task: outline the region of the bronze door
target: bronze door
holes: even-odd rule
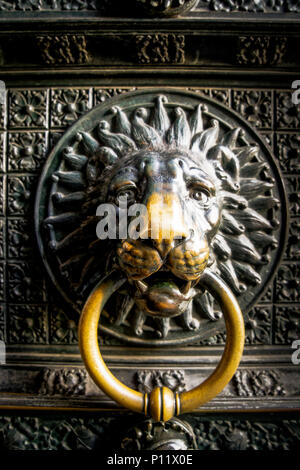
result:
[[[0,111],[1,192],[0,429],[0,449],[138,450],[158,446],[161,441],[196,449],[245,450],[296,449],[300,434],[299,406],[300,390],[299,232],[299,125],[300,121],[299,6],[288,0],[279,4],[217,1],[125,2],[93,1],[0,1]],[[198,201],[206,208],[206,197],[216,195],[203,176],[204,190],[189,189],[195,202],[187,202],[190,228],[200,239],[185,255],[195,251],[196,265],[207,266],[230,286],[244,313],[245,347],[239,367],[221,393],[163,427],[123,407],[99,389],[85,368],[78,346],[78,317],[92,289],[107,271],[107,263],[115,263],[110,243],[101,245],[82,232],[90,220],[95,235],[96,201],[108,180],[101,177],[106,167],[106,179],[117,174],[117,159],[125,162],[119,173],[131,178],[139,161],[145,165],[145,140],[151,146],[151,155],[161,149],[162,132],[168,163],[179,151],[183,162],[192,148],[202,155],[206,165],[212,165],[224,215],[206,230],[202,229],[209,217],[197,208]],[[226,334],[222,314],[208,295],[194,291],[193,307],[185,308],[186,296],[198,276],[187,277],[168,253],[169,267],[182,281],[167,287],[163,275],[148,285],[136,264],[134,273],[127,268],[124,242],[118,253],[118,261],[141,294],[134,302],[145,310],[132,309],[133,301],[122,286],[116,301],[110,300],[101,317],[100,348],[108,368],[121,382],[142,395],[162,386],[180,396],[197,386],[215,370],[224,349]],[[150,168],[154,181],[178,195],[179,169],[172,181],[160,154]],[[169,304],[169,315],[155,315],[155,308],[145,307],[144,288],[154,306],[152,294],[182,296],[180,307]],[[138,252],[156,272],[154,253]],[[126,188],[126,198],[140,189],[140,178]]]

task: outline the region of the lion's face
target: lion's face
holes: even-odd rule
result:
[[[136,288],[135,300],[139,308],[145,313],[156,316],[171,317],[183,313],[187,308],[195,292],[193,288],[210,260],[210,243],[218,228],[220,221],[220,202],[218,196],[218,185],[211,168],[207,164],[205,170],[186,153],[149,151],[134,155],[113,172],[108,188],[107,200],[114,203],[118,206],[126,200],[128,209],[135,203],[143,204],[147,208],[148,222],[139,234],[137,239],[129,238],[120,240],[117,250],[119,264]]]

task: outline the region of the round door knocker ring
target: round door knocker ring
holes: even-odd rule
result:
[[[79,327],[79,343],[81,354],[87,369],[94,381],[102,390],[106,394],[119,404],[133,411],[144,413],[156,421],[167,421],[176,415],[193,411],[200,406],[209,401],[222,391],[234,375],[242,356],[244,344],[244,321],[239,305],[234,295],[224,282],[215,274],[207,269],[202,275],[199,282],[201,286],[208,290],[219,304],[224,316],[227,334],[226,345],[221,359],[216,369],[206,380],[192,390],[180,393],[175,393],[167,387],[157,387],[149,395],[133,390],[122,383],[110,372],[103,359],[98,345],[98,326],[101,312],[110,296],[126,281],[124,275],[116,271],[112,273],[99,283],[90,295],[82,311]]]

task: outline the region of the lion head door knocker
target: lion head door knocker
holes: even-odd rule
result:
[[[51,153],[41,178],[36,207],[36,227],[40,249],[49,273],[64,297],[81,315],[79,331],[81,353],[87,368],[97,385],[113,399],[132,410],[150,414],[154,419],[166,421],[176,414],[191,411],[212,398],[224,388],[237,368],[243,351],[244,337],[243,317],[263,293],[274,272],[282,251],[287,216],[285,197],[279,172],[268,147],[248,124],[235,113],[203,95],[175,89],[156,90],[147,89],[117,97],[91,110],[67,131]],[[156,388],[149,396],[124,386],[106,367],[99,350],[97,332],[99,318],[102,311],[101,327],[104,332],[131,343],[156,347],[186,344],[228,330],[224,354],[217,368],[209,378],[192,390],[175,395],[168,387]],[[110,236],[101,229],[110,219],[114,222]],[[135,207],[146,209],[137,214]],[[139,232],[136,223],[139,217]]]

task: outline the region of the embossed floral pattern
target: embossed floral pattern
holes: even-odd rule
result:
[[[251,91],[241,91],[235,90],[233,93],[233,99],[234,109],[241,113],[244,118],[251,124],[259,128],[271,128],[272,124],[272,114],[271,109],[272,97],[271,92],[265,91],[259,91],[255,90]]]
[[[9,123],[11,127],[46,127],[46,118],[47,96],[47,92],[44,90],[24,90],[20,91],[11,91],[9,97],[9,113],[10,111]]]
[[[196,88],[191,88],[191,91],[204,94],[213,98],[225,105],[229,106],[230,100],[230,90],[228,89],[223,89],[219,88],[219,89],[200,88],[194,89]]]
[[[211,89],[210,92],[211,97],[222,103],[222,104],[229,105],[229,90],[223,89]]]
[[[237,394],[237,396],[242,397],[277,396],[282,396],[286,395],[286,391],[281,384],[282,379],[278,371],[270,369],[256,370],[246,370],[240,369],[235,374],[233,380],[233,384]]]
[[[53,344],[76,344],[78,341],[78,326],[74,319],[68,318],[65,312],[59,309],[52,307],[50,315],[50,326],[51,340]]]
[[[298,129],[300,125],[300,105],[292,103],[292,91],[288,91],[286,92],[280,92],[276,94],[276,100],[277,120],[277,124],[279,128],[291,128]]]
[[[256,13],[281,12],[279,13],[292,12],[299,12],[300,8],[298,0],[257,0],[259,1],[251,0],[200,0],[198,7],[200,10],[205,6],[211,10],[217,11],[228,12],[238,11],[243,12]]]
[[[271,340],[271,329],[272,313],[271,308],[265,307],[256,307],[251,310],[248,314],[248,316],[245,322],[246,338],[246,344],[270,344]]]
[[[288,450],[297,449],[297,442],[300,438],[300,427],[298,422],[285,420],[278,424],[268,422],[246,421],[239,420],[235,421],[218,420],[210,421],[199,422],[194,428],[194,431],[197,437],[199,450]]]
[[[225,344],[226,340],[226,333],[219,333],[206,339],[201,340],[199,343],[199,344],[204,345],[214,346],[215,345],[221,345]]]
[[[300,172],[300,134],[285,134],[277,134],[277,152],[280,164],[282,171],[287,173]]]
[[[37,437],[40,424],[38,418],[29,418],[24,420],[20,417],[11,419],[11,417],[0,417],[0,449],[2,450],[6,449],[13,450],[38,450],[40,445],[42,445],[43,439],[33,442]]]
[[[261,0],[257,1],[253,0],[200,0],[197,7],[197,11],[205,11],[210,10],[214,11],[229,12],[237,11],[253,13],[272,12],[285,13],[287,12],[300,13],[299,0]],[[82,11],[94,10],[107,12],[111,12],[110,1],[106,0],[96,1],[98,0],[0,0],[0,11],[12,11],[16,10],[27,11],[45,11],[49,10],[58,11],[60,10],[73,11],[81,10]],[[189,4],[189,0],[173,0],[136,0],[137,4],[142,4],[146,3],[147,8],[153,4],[152,8],[160,13],[161,9],[166,5],[166,14],[168,14],[170,8],[176,8],[180,6],[184,9],[184,3]],[[112,11],[116,14],[116,8]]]
[[[211,10],[229,12],[237,10],[243,11],[254,12],[260,12],[264,11],[264,7],[265,3],[264,0],[259,0],[256,2],[253,0],[243,0],[241,3],[236,0],[203,0],[204,3],[208,3]]]
[[[32,176],[16,176],[14,177],[9,177],[8,182],[8,209],[9,215],[25,215],[30,213],[33,208],[34,202],[35,189],[37,181],[37,178]]]
[[[96,0],[0,0],[0,11],[10,11],[14,10],[29,11],[41,10],[39,11],[50,10],[93,10],[97,9]]]
[[[121,418],[116,416],[91,418],[68,417],[64,419],[40,417],[1,416],[0,421],[0,450],[57,450],[106,449],[114,452],[119,449],[118,443],[114,441],[112,446],[111,437],[111,429],[117,430],[121,428],[128,428],[128,417]],[[298,450],[300,436],[300,421],[293,419],[277,420],[273,422],[263,419],[212,419],[195,416],[187,416],[187,421],[191,424],[196,435],[199,450]],[[142,435],[138,434],[138,438],[142,439]]]
[[[300,309],[298,305],[287,307],[276,307],[276,315],[275,342],[278,344],[291,344],[294,340],[298,340],[300,337]]]
[[[9,219],[7,222],[8,229],[7,238],[7,252],[9,258],[22,258],[32,256],[33,252],[34,238],[34,227],[32,226],[32,222],[26,219],[22,218],[23,219]]]
[[[291,260],[300,259],[300,222],[298,219],[291,221],[289,231],[289,233],[287,245],[285,253],[285,258]]]
[[[39,394],[46,395],[59,395],[70,396],[85,395],[87,382],[87,374],[86,370],[77,369],[51,369],[47,368],[43,370],[42,379],[38,390]]]
[[[10,262],[8,265],[8,281],[9,299],[15,302],[35,302],[44,301],[45,292],[44,291],[43,278],[40,272],[40,266],[37,264],[35,265],[23,262],[21,263],[14,263]]]
[[[47,339],[46,326],[46,314],[44,306],[30,305],[9,305],[9,342],[12,343],[40,344],[45,343]]]
[[[117,95],[133,91],[137,89],[138,88],[133,87],[131,88],[95,88],[94,91],[94,100],[95,104],[100,104]]]
[[[142,370],[136,373],[136,381],[138,386],[138,390],[144,393],[149,393],[155,388],[164,386],[170,388],[170,389],[179,393],[185,390],[186,385],[185,382],[185,375],[183,370],[174,370],[162,371],[156,370],[152,371],[146,370]]]
[[[286,186],[288,194],[289,204],[290,214],[294,216],[296,216],[300,215],[300,177],[296,176],[291,176],[286,178]]]
[[[40,10],[42,6],[43,3],[42,0],[17,0],[17,3],[18,9],[23,10]]]
[[[279,269],[278,273],[276,277],[276,296],[278,302],[286,301],[290,301],[294,302],[299,299],[300,281],[300,264],[291,263],[289,264],[282,264]]]
[[[31,133],[11,133],[9,136],[9,142],[8,151],[9,149],[8,169],[13,170],[34,171],[39,169],[44,161],[46,148],[45,135],[44,133],[36,132]]]
[[[89,450],[103,448],[110,449],[111,434],[110,430],[117,427],[118,420],[116,417],[104,417],[100,416],[94,419],[71,417],[64,419],[33,417],[2,416],[0,419],[0,450]]]
[[[56,90],[52,90],[51,124],[52,126],[57,127],[61,127],[68,126],[91,108],[91,91],[87,89],[60,89]]]

